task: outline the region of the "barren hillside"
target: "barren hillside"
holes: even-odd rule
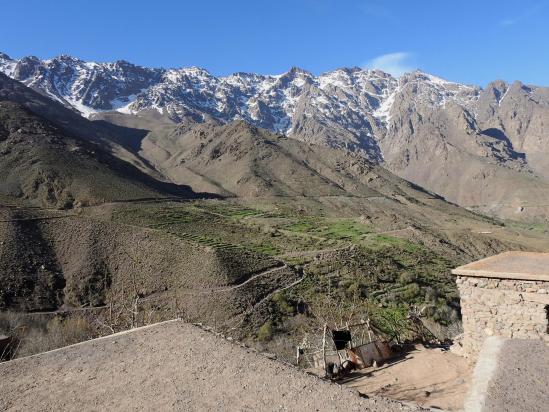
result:
[[[167,184],[156,180],[125,161],[119,159],[95,144],[80,138],[71,136],[55,125],[15,103],[9,102],[0,102],[0,192],[5,195],[23,199],[37,206],[69,208],[115,200],[124,200],[166,196],[197,197],[188,187]]]

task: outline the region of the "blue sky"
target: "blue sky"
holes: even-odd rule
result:
[[[46,59],[61,54],[70,54],[87,60],[108,61],[124,59],[140,65],[164,67],[200,66],[219,76],[240,71],[272,74],[284,72],[292,66],[299,66],[316,74],[344,66],[374,66],[394,72],[418,68],[451,80],[481,85],[495,79],[513,80],[519,79],[526,83],[549,85],[549,0],[475,0],[402,1],[376,0],[172,0],[143,1],[139,0],[28,0],[2,2],[2,23],[0,27],[0,50],[16,58],[30,54]]]

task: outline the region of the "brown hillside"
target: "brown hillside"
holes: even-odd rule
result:
[[[25,199],[37,205],[70,208],[76,205],[96,204],[107,201],[174,195],[189,197],[195,197],[194,193],[185,186],[178,187],[158,181],[92,143],[69,135],[55,125],[13,102],[0,102],[0,183],[0,193],[10,196]]]

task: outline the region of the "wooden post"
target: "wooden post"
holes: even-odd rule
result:
[[[322,348],[322,352],[324,367],[324,371],[326,371],[326,340],[327,324],[324,324],[323,337]]]
[[[353,335],[351,334],[350,346],[351,348],[354,347],[353,342]],[[349,332],[351,332],[350,325],[349,327],[349,322],[346,322],[346,327]]]
[[[369,342],[372,342],[371,334],[370,329],[370,320],[368,317],[367,324],[367,330],[368,334]]]

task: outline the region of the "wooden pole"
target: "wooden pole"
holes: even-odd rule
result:
[[[353,338],[352,340],[353,335],[351,333],[351,337],[350,344],[351,348],[354,347],[353,342]],[[349,327],[349,322],[346,322],[346,327],[349,332],[351,332],[350,325]]]
[[[322,352],[324,367],[324,371],[326,371],[326,338],[327,328],[327,324],[324,324],[323,336],[322,347]]]
[[[368,334],[369,342],[372,342],[371,334],[370,329],[370,320],[368,317],[367,324],[367,330]]]

